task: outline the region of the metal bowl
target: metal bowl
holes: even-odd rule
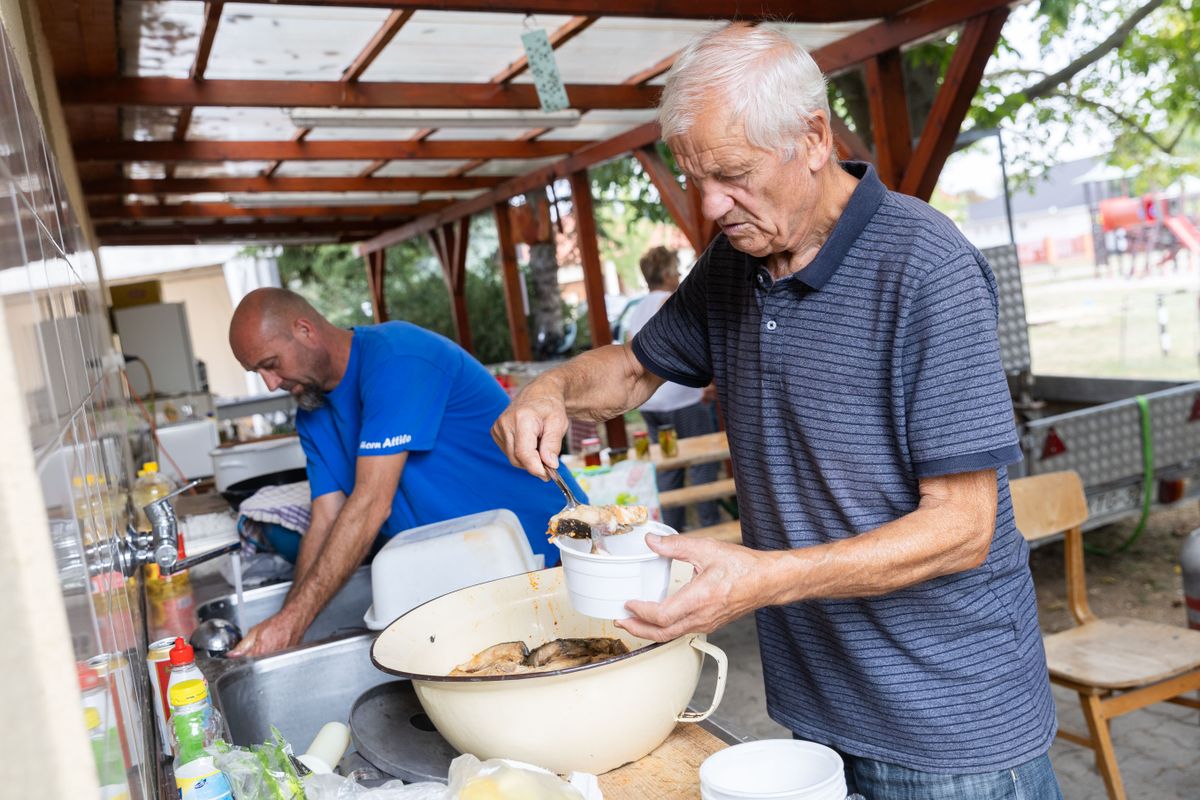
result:
[[[243,635],[236,625],[226,620],[214,617],[199,624],[190,638],[190,643],[195,650],[200,651],[211,657],[225,657],[241,640]]]

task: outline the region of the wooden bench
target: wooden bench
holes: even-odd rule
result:
[[[685,507],[696,503],[710,501],[732,496],[736,494],[735,484],[733,478],[728,478],[706,483],[693,485],[660,493],[659,501],[662,508]]]
[[[714,525],[685,532],[684,536],[696,538],[709,538],[733,544],[742,544],[740,522],[736,520],[731,520]]]

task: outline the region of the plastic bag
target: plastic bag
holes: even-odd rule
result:
[[[247,749],[231,745],[221,740],[206,750],[214,757],[215,764],[228,778],[235,800],[304,800],[305,794],[301,779],[292,757],[291,747],[276,728],[272,727],[273,740]]]
[[[307,800],[453,800],[449,790],[444,784],[424,782],[405,785],[401,780],[391,780],[377,787],[366,788],[352,779],[333,774],[312,774],[303,781]]]
[[[588,467],[572,471],[580,486],[587,495],[591,505],[643,505],[649,509],[651,519],[661,521],[661,515],[655,467],[652,462],[632,459],[619,462],[614,466]]]
[[[450,797],[454,800],[602,800],[596,777],[586,773],[571,773],[569,784],[549,771],[536,766],[503,759],[491,759],[482,762],[473,755],[465,754],[453,759],[449,771],[449,783]]]

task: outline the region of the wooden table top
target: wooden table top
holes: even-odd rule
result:
[[[698,800],[700,796],[699,765],[710,755],[729,746],[714,734],[697,724],[680,723],[664,743],[642,759],[599,776],[600,787],[606,800]]]

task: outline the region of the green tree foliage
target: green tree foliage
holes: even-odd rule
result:
[[[656,188],[634,156],[625,156],[589,170],[593,190],[596,220],[602,258],[613,263],[623,284],[630,289],[643,284],[638,263],[649,243],[654,226],[662,223],[673,224]],[[683,181],[673,156],[664,143],[658,141],[657,149],[682,185]]]
[[[1056,162],[1055,154],[1065,142],[1113,140],[1113,157],[1116,164],[1140,166],[1147,180],[1168,181],[1182,172],[1196,172],[1200,156],[1196,143],[1200,112],[1200,58],[1200,4],[1193,0],[1042,0],[1015,9],[972,107],[968,126],[1002,127],[1014,142],[1009,149],[1018,177],[1031,178]],[[952,56],[957,33],[944,40],[924,43],[905,51],[905,80],[912,131],[920,133],[939,83]],[[872,137],[862,70],[852,70],[832,78],[831,105],[868,144]],[[1015,41],[1010,33],[1016,25],[1035,32],[1032,43]]]
[[[334,324],[343,327],[373,324],[364,261],[347,245],[308,245],[277,248],[276,256],[283,285],[301,294]],[[385,288],[389,318],[405,320],[453,339],[454,332],[448,291],[439,264],[426,238],[417,238],[389,248]],[[511,345],[499,267],[495,226],[489,216],[473,218],[468,250],[466,292],[475,356],[486,364],[512,359]]]

